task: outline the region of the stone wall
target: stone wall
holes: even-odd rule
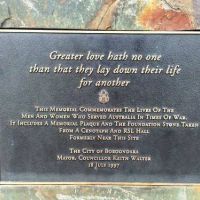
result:
[[[0,0],[0,23],[2,28],[43,28],[66,29],[85,29],[118,30],[190,30],[197,29],[199,26],[200,0],[41,0]]]

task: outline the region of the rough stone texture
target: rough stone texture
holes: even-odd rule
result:
[[[7,22],[8,21],[9,21],[11,16],[10,15],[10,11],[8,7],[6,2],[4,1],[0,1],[0,17],[1,15],[0,20],[1,27],[4,27]]]
[[[200,187],[177,187],[179,186],[173,187],[131,187],[109,186],[25,186],[27,187],[21,186],[15,187],[9,186],[5,186],[0,188],[0,199],[3,200],[30,200],[28,199],[35,200],[200,200]]]
[[[0,22],[2,28],[12,28],[16,27],[25,28],[41,28],[76,29],[85,29],[118,30],[186,30],[197,29],[200,24],[200,0],[42,0],[44,1],[36,0],[0,0]]]

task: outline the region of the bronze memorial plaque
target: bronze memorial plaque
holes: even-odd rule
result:
[[[1,183],[33,182],[59,182],[126,183],[200,183],[200,126],[200,34],[196,32],[173,33],[117,32],[78,32],[46,31],[13,31],[5,30],[0,32],[0,73],[1,79],[0,102],[1,106],[0,135]]]

